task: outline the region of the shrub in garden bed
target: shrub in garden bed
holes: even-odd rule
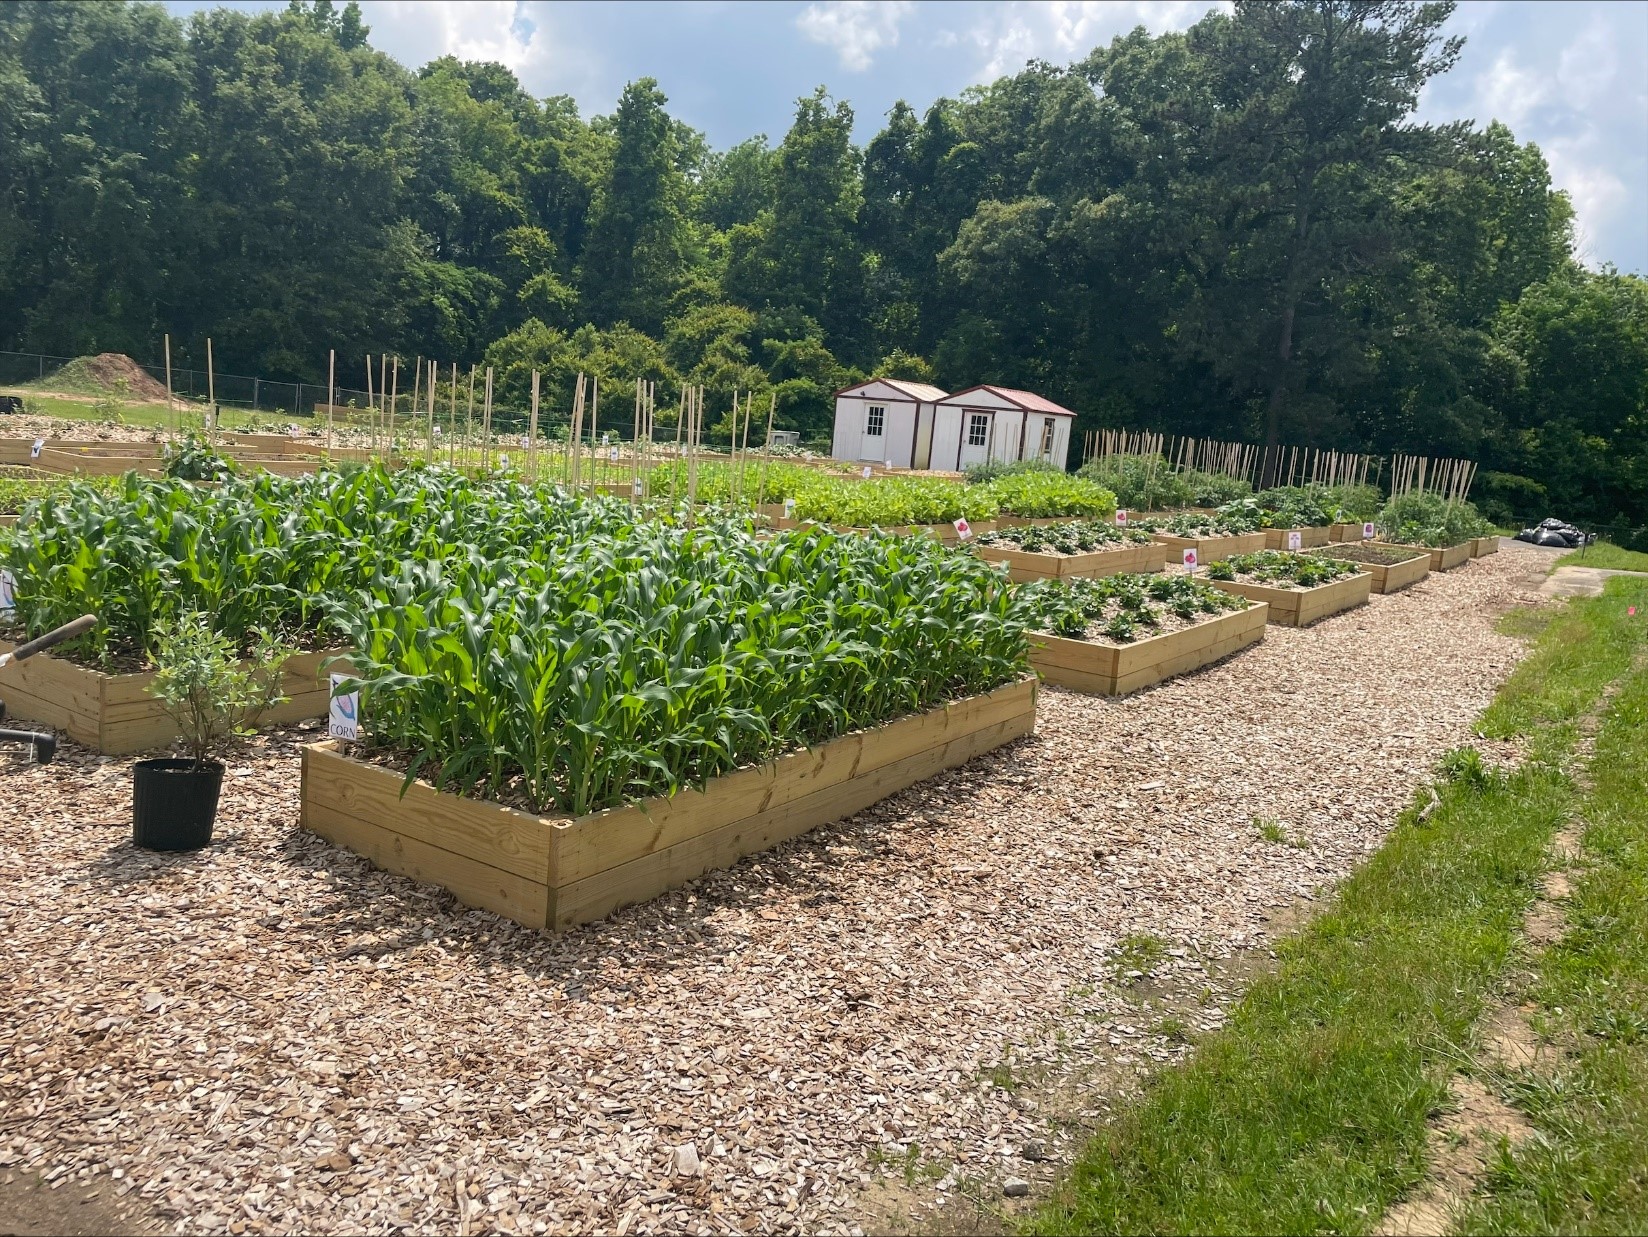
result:
[[[850,535],[805,528],[762,539],[730,525],[692,530],[640,524],[529,558],[493,562],[474,555],[407,563],[356,592],[338,612],[364,686],[363,709],[375,758],[444,789],[542,811],[555,808],[573,815],[679,790],[792,749],[998,687],[1025,673],[1027,609],[986,564],[927,539]]]
[[[798,491],[796,497],[796,519],[843,527],[864,528],[954,523],[960,517],[976,523],[996,519],[1000,507],[987,486],[970,486],[941,478],[900,476],[857,481],[824,477]]]
[[[1314,588],[1357,574],[1359,569],[1352,564],[1338,560],[1288,552],[1266,550],[1232,557],[1209,563],[1205,569],[1209,579],[1247,583],[1294,589]]]
[[[1150,543],[1152,539],[1147,531],[1131,527],[1123,528],[1104,520],[1076,520],[1070,522],[1044,526],[1029,526],[988,532],[977,537],[977,545],[1002,547],[1033,553],[1072,555]]]
[[[1377,520],[1385,540],[1396,543],[1434,548],[1451,547],[1478,537],[1484,537],[1495,533],[1495,527],[1482,517],[1470,502],[1449,503],[1439,496],[1427,493],[1409,493],[1392,499],[1378,514]]]
[[[1185,575],[1119,575],[1095,579],[1078,578],[1060,582],[1034,582],[1021,587],[1033,628],[1066,638],[1090,640],[1120,645],[1187,627],[1221,614],[1247,609],[1250,603]]]
[[[1113,493],[1119,507],[1132,510],[1160,510],[1195,505],[1196,491],[1188,479],[1176,472],[1163,456],[1110,455],[1091,460],[1082,466],[1077,475],[1100,484]]]

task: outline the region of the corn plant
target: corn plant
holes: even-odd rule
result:
[[[408,779],[423,773],[445,789],[579,814],[632,799],[669,793],[787,750],[1000,685],[1023,673],[1026,655],[1022,603],[986,565],[924,539],[849,536],[805,529],[762,540],[728,522],[691,530],[650,524],[590,539],[552,554],[488,562],[475,557],[386,564],[373,580],[337,606],[337,620],[354,647],[373,744],[410,754]]]

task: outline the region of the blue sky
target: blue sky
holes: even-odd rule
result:
[[[1138,24],[1154,31],[1186,28],[1213,6],[1208,0],[1047,0],[1040,2],[854,0],[742,3],[719,0],[613,3],[550,3],[545,0],[362,0],[373,43],[412,67],[445,53],[503,62],[537,95],[571,94],[586,115],[609,111],[625,83],[642,75],[658,78],[674,113],[722,147],[761,132],[778,141],[790,122],[796,98],[820,84],[855,106],[860,141],[869,140],[899,97],[922,110],[935,99],[1016,70],[1032,57],[1063,64]],[[1622,269],[1648,274],[1648,0],[1464,0],[1451,25],[1468,40],[1460,65],[1429,88],[1420,113],[1427,120],[1498,119],[1545,150],[1556,183],[1575,199],[1581,257],[1594,267],[1610,261]],[[193,0],[171,0],[166,7],[179,14],[210,6]],[[243,0],[233,8],[284,8],[284,0]]]

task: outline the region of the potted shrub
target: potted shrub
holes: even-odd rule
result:
[[[159,699],[179,730],[187,756],[140,760],[134,766],[133,807],[133,841],[151,850],[178,851],[198,849],[210,843],[224,771],[222,757],[235,736],[249,733],[266,711],[284,700],[280,688],[282,666],[294,653],[263,629],[254,630],[251,659],[243,665],[228,638],[214,631],[203,614],[188,614],[158,634],[155,677],[147,690]]]

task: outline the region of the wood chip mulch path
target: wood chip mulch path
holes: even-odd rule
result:
[[[958,1181],[1022,1174],[1025,1146],[1043,1142],[1055,1165],[1074,1145],[1051,1136],[1048,1115],[1012,1087],[1011,1071],[1084,1069],[1095,1055],[1158,1062],[1184,1050],[1142,1025],[1116,979],[1120,942],[1161,941],[1157,969],[1198,975],[1266,944],[1266,918],[1333,885],[1379,844],[1441,752],[1471,740],[1471,723],[1523,651],[1493,625],[1504,608],[1532,600],[1545,560],[1508,541],[1501,553],[1301,631],[1272,626],[1264,642],[1217,667],[1117,701],[1046,690],[1036,736],[724,873],[560,938],[528,931],[366,863],[296,829],[300,729],[267,737],[230,764],[215,844],[190,857],[140,853],[129,844],[129,765],[68,746],[49,768],[0,759],[0,1176],[91,1195],[174,1232],[848,1232],[869,1223],[862,1199],[912,1156],[940,1167],[920,1187],[936,1198]],[[1215,1027],[1232,993],[1215,986],[1195,1026]]]

